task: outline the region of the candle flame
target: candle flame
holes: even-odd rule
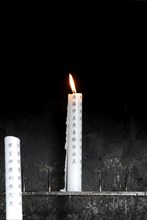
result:
[[[69,74],[69,80],[72,92],[75,93],[76,93],[75,83],[74,82],[73,78],[71,74]]]

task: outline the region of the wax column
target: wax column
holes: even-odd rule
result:
[[[20,147],[20,139],[16,137],[11,136],[7,136],[4,140],[5,146],[5,177],[6,205],[6,220],[22,220],[22,200],[21,181],[21,166]]]
[[[82,94],[80,93],[75,93],[71,94],[68,94],[68,108],[67,127],[68,125],[67,134],[67,191],[82,191]]]

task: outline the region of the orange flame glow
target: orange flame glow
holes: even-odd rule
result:
[[[69,80],[72,92],[75,93],[76,93],[75,83],[74,82],[73,78],[71,74],[69,74]]]

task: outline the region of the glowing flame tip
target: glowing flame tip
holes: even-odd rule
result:
[[[74,81],[72,76],[69,72],[69,80],[71,88],[73,93],[76,93],[76,90]]]

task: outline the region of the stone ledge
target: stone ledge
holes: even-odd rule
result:
[[[108,191],[99,192],[95,191],[91,191],[75,192],[63,192],[59,191],[47,192],[39,191],[41,192],[22,192],[22,195],[25,196],[147,196],[147,192],[135,191],[128,191],[130,192],[122,191],[110,191],[112,192]],[[0,195],[4,195],[5,193],[6,192],[1,192]]]

